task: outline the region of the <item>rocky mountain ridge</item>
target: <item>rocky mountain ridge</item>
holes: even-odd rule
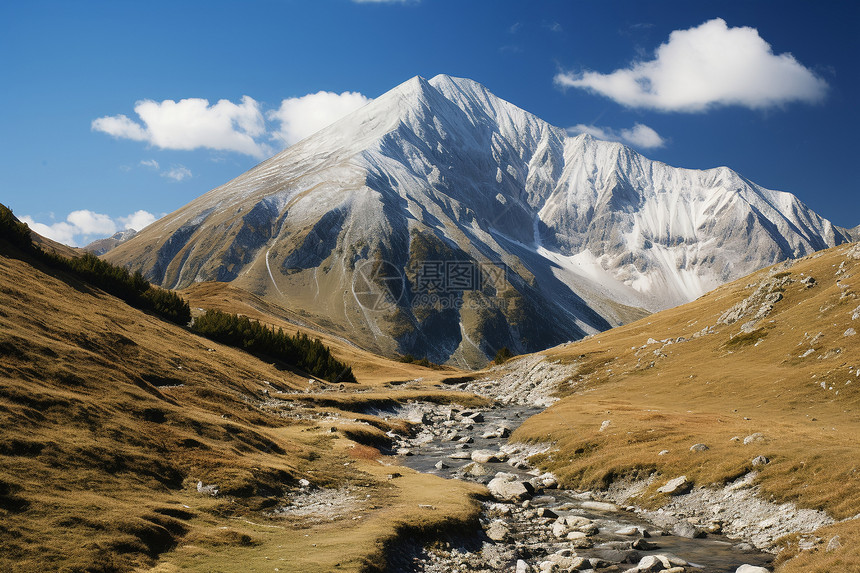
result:
[[[576,137],[499,98],[474,81],[439,74],[431,80],[414,77],[346,117],[154,223],[106,255],[110,261],[142,269],[149,280],[168,288],[184,288],[201,281],[224,281],[304,313],[360,346],[389,355],[406,353],[469,367],[482,365],[504,345],[516,352],[533,351],[600,331],[696,298],[718,285],[778,261],[848,241],[853,234],[818,216],[791,194],[764,189],[725,167],[701,171],[675,168],[648,159],[625,146],[582,135]]]

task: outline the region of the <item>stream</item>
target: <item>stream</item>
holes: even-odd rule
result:
[[[496,500],[484,502],[480,520],[484,530],[470,535],[454,534],[428,548],[417,542],[412,546],[400,547],[392,559],[392,570],[433,572],[514,571],[521,573],[544,571],[590,571],[601,572],[650,571],[734,573],[743,563],[769,569],[774,556],[754,549],[751,545],[712,532],[693,538],[693,529],[686,524],[668,531],[643,520],[634,512],[600,500],[595,493],[559,489],[551,473],[542,475],[525,461],[537,450],[518,449],[516,444],[507,444],[507,436],[528,417],[539,412],[540,408],[516,405],[497,406],[480,410],[416,403],[405,411],[378,414],[397,416],[421,423],[420,433],[409,438],[392,434],[397,444],[393,453],[401,464],[422,472],[487,484],[501,472],[499,480],[522,485],[531,490],[514,499],[505,499],[490,488]],[[494,457],[483,463],[476,463],[472,457],[482,460],[494,453]]]

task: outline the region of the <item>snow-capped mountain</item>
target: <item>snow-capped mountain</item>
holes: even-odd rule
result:
[[[499,98],[474,81],[441,75],[430,80],[414,77],[355,112],[154,223],[106,255],[112,261],[143,269],[149,279],[168,288],[183,288],[200,281],[226,281],[307,314],[308,320],[376,351],[407,353],[462,365],[481,365],[503,345],[517,352],[532,351],[599,331],[695,298],[718,285],[785,258],[800,256],[850,239],[852,232],[832,225],[789,194],[762,188],[725,167],[706,170],[679,169],[651,160],[622,145],[582,135],[576,137]]]
[[[121,231],[120,231],[109,237],[93,241],[84,247],[84,250],[98,256],[105,254],[120,244],[130,239],[136,235],[137,231],[133,229],[126,229]]]

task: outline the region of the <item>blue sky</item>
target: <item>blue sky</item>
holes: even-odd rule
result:
[[[81,244],[127,226],[141,226],[236,176],[310,131],[417,74],[428,78],[440,73],[475,79],[500,96],[560,127],[589,131],[625,141],[649,157],[679,167],[702,168],[726,165],[765,187],[792,192],[823,216],[844,227],[860,224],[857,175],[860,75],[860,4],[853,2],[747,1],[707,2],[443,0],[381,1],[321,0],[43,2],[3,2],[0,6],[0,52],[3,76],[0,92],[0,200],[39,230],[71,244]]]

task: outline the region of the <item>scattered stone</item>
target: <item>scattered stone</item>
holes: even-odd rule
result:
[[[471,459],[471,452],[465,451],[458,451],[448,455],[449,458],[452,459],[467,460]]]
[[[766,457],[762,455],[760,455],[753,458],[751,462],[754,467],[767,464],[771,461]]]
[[[519,559],[516,563],[516,568],[515,573],[529,573],[530,569],[526,561]]]
[[[449,468],[450,466],[441,460],[436,463],[434,467],[438,470],[441,470]]]
[[[845,337],[852,336],[856,335],[856,330],[853,328],[849,328],[844,332],[843,336]]]
[[[690,451],[695,452],[699,452],[709,450],[709,448],[706,444],[700,443],[698,443],[691,446]]]
[[[504,541],[510,533],[510,530],[504,522],[500,521],[493,521],[487,529],[487,536],[492,540],[498,542]]]
[[[554,519],[558,518],[558,514],[552,510],[548,508],[538,508],[537,513],[538,517],[545,518]]]
[[[762,433],[757,432],[747,436],[743,440],[743,444],[746,445],[753,443],[763,442],[765,438]]]
[[[680,476],[669,481],[664,485],[657,489],[658,492],[670,495],[681,495],[690,491],[693,484],[687,480],[686,476]]]
[[[396,451],[397,455],[408,456],[412,456],[413,454],[412,450],[409,448],[404,448],[398,448]]]
[[[309,487],[312,484],[306,479],[303,478],[298,481],[300,487],[305,488]]]
[[[601,424],[599,431],[602,432],[608,428],[611,424],[611,420],[604,420]]]
[[[661,450],[657,455],[659,456],[663,456],[669,454],[670,452],[669,450],[663,449],[665,450]]]

